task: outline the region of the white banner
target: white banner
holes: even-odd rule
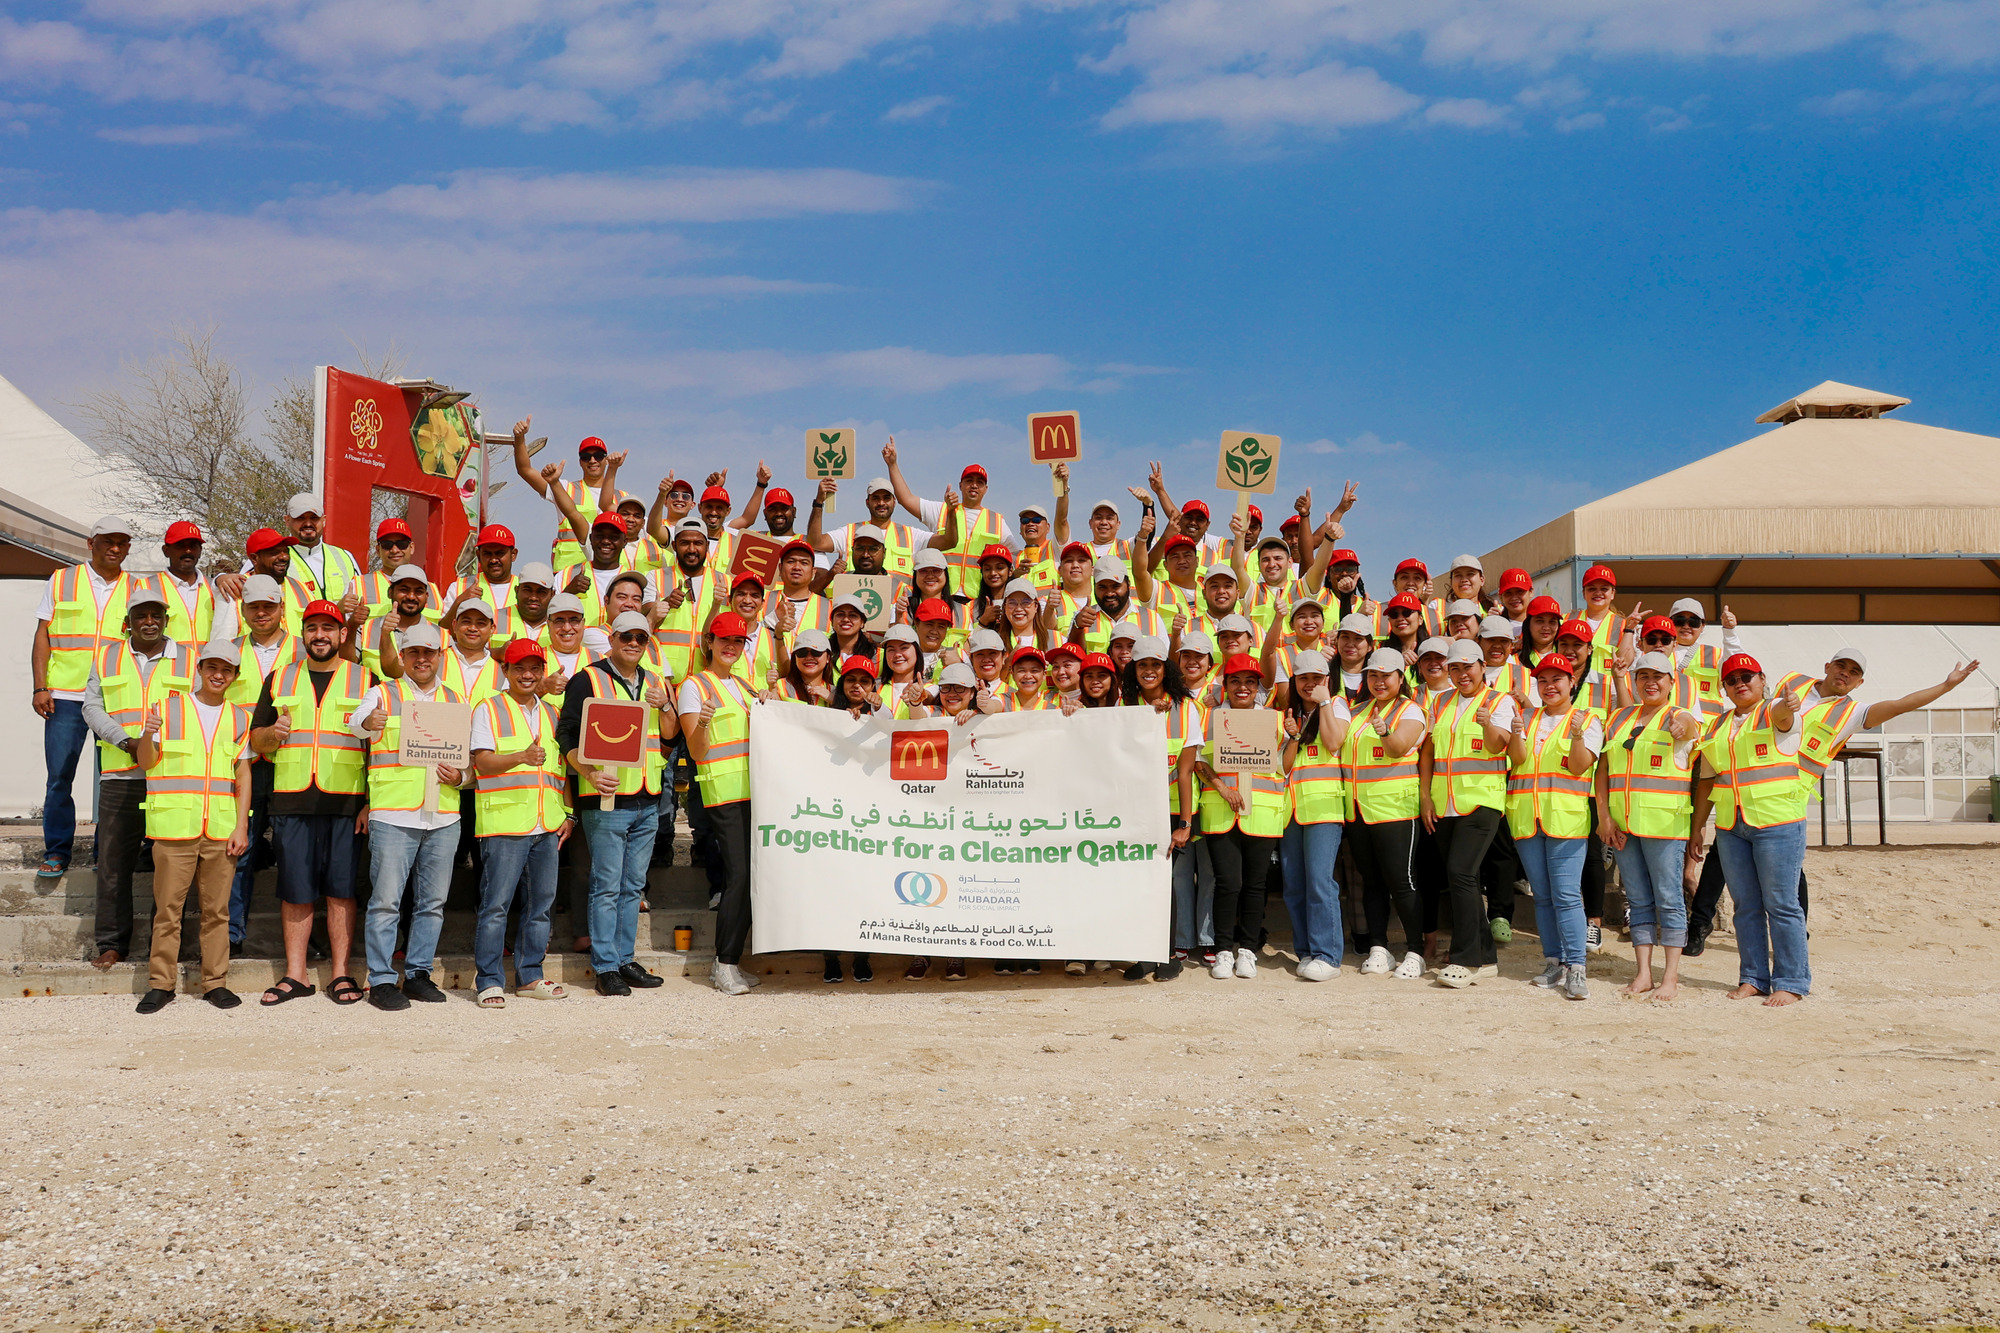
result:
[[[753,932],[756,951],[828,950],[912,955],[1165,960],[1172,902],[1164,722],[1149,708],[993,714],[959,727],[944,719],[857,721],[843,711],[783,702],[755,706],[751,728]]]

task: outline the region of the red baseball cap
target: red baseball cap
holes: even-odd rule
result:
[[[546,651],[533,637],[518,637],[510,640],[502,655],[503,664],[510,665],[530,659],[546,662]]]
[[[1593,631],[1587,622],[1577,619],[1563,621],[1558,629],[1557,638],[1568,635],[1587,643],[1591,642],[1593,637]]]
[[[692,494],[694,489],[691,482],[684,478],[675,478],[668,487],[669,493],[676,491],[686,491]]]
[[[1286,519],[1281,525],[1281,531],[1289,531],[1299,526],[1301,521],[1300,517],[1295,514]]]
[[[301,623],[316,617],[324,617],[332,619],[337,623],[344,623],[344,617],[336,604],[320,598],[306,604],[301,613]]]
[[[785,488],[779,487],[770,489],[767,493],[764,503],[764,508],[768,509],[777,506],[787,506],[796,507],[792,494]]]
[[[1576,668],[1565,655],[1558,653],[1549,653],[1543,657],[1535,667],[1533,674],[1537,675],[1550,671],[1557,671],[1574,678]]]
[[[1524,568],[1510,568],[1502,572],[1498,587],[1503,592],[1517,589],[1531,591],[1533,586],[1532,578]]]
[[[841,664],[840,673],[844,675],[849,674],[863,674],[872,679],[878,678],[878,669],[872,659],[857,654],[849,657]]]
[[[1358,555],[1353,549],[1340,548],[1333,551],[1329,559],[1329,566],[1336,566],[1342,564],[1353,564],[1358,566],[1360,563]]]
[[[1210,509],[1203,500],[1191,500],[1180,509],[1180,514],[1197,513],[1205,518],[1210,517]]]
[[[1091,653],[1084,657],[1082,664],[1083,669],[1100,668],[1110,672],[1116,675],[1118,669],[1114,660],[1107,653]]]
[[[1074,643],[1064,642],[1055,646],[1049,651],[1045,660],[1052,662],[1056,656],[1068,656],[1082,662],[1087,660],[1088,654],[1085,649]]]
[[[997,544],[988,545],[979,556],[979,563],[995,559],[1004,561],[1011,567],[1014,562],[1014,556],[1011,550],[1003,544]]]
[[[611,527],[624,534],[627,530],[623,516],[614,511],[607,511],[598,515],[591,524],[593,530],[599,527]]]
[[[1223,665],[1223,676],[1227,676],[1240,673],[1250,673],[1262,676],[1262,669],[1257,659],[1247,654],[1239,653],[1228,658]]]
[[[378,526],[376,537],[378,541],[382,538],[389,535],[399,535],[414,540],[413,531],[405,520],[401,518],[391,517],[383,520]]]
[[[493,545],[514,548],[516,544],[514,535],[509,528],[498,524],[488,524],[479,531],[476,546]]]
[[[1584,574],[1582,584],[1587,585],[1593,582],[1606,582],[1615,588],[1617,581],[1615,575],[1607,565],[1597,564],[1589,568]]]
[[[270,528],[261,528],[252,532],[246,540],[245,549],[248,554],[256,554],[276,547],[293,545],[291,538]]]
[[[1531,616],[1546,614],[1561,616],[1562,608],[1556,599],[1550,596],[1540,596],[1531,600],[1527,606],[1525,614]]]
[[[1174,533],[1168,537],[1163,550],[1163,555],[1171,552],[1182,547],[1195,547],[1199,544],[1194,539],[1182,533]]]
[[[966,477],[975,475],[984,480],[988,479],[988,475],[984,467],[976,463],[967,465],[962,472],[961,481]]]
[[[1737,653],[1724,660],[1719,667],[1719,675],[1724,678],[1738,670],[1745,670],[1755,674],[1763,675],[1763,669],[1757,660],[1747,653]]]
[[[1406,609],[1416,612],[1421,612],[1422,606],[1421,600],[1412,593],[1404,592],[1392,597],[1385,605],[1385,609],[1390,608]]]
[[[197,524],[187,520],[179,520],[168,526],[163,540],[165,544],[170,545],[185,541],[203,542],[205,540]]]
[[[812,544],[804,538],[794,537],[783,546],[779,553],[780,560],[796,551],[802,551],[809,556],[816,554]]]
[[[590,436],[581,440],[578,447],[579,458],[586,452],[593,449],[608,453],[608,447],[600,437]]]
[[[953,618],[951,609],[943,600],[936,598],[925,599],[917,608],[914,618],[919,621],[940,620],[949,623]]]
[[[765,581],[753,571],[746,570],[732,581],[730,588],[732,593],[746,583],[754,583],[761,590],[767,587]]]
[[[1072,552],[1077,552],[1082,554],[1087,558],[1092,555],[1092,548],[1087,544],[1080,541],[1071,541],[1062,548],[1059,558],[1065,559],[1069,557]]]
[[[1658,632],[1666,633],[1671,636],[1676,635],[1677,631],[1672,621],[1668,617],[1660,615],[1646,617],[1641,628],[1641,637]]]
[[[1047,658],[1039,649],[1032,645],[1024,645],[1014,651],[1010,659],[1011,663],[1017,663],[1026,658],[1032,658],[1037,661],[1046,663]]]
[[[733,638],[747,638],[749,634],[749,626],[740,614],[732,611],[726,611],[716,616],[710,626],[711,633],[718,637]]]
[[[698,503],[704,505],[717,500],[725,504],[730,504],[730,498],[727,490],[719,486],[709,486],[701,494]]]
[[[1247,512],[1250,522],[1257,525],[1261,525],[1263,520],[1263,516],[1260,508],[1253,504],[1247,507]]]
[[[1430,576],[1426,563],[1414,557],[1406,559],[1399,563],[1394,572],[1398,574],[1413,569],[1422,574],[1427,580]]]

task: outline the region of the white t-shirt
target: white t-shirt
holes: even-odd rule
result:
[[[833,568],[847,559],[851,528],[855,526],[873,526],[872,524],[850,525],[844,524],[825,534],[833,542],[833,553],[818,552],[816,562],[819,568]],[[910,525],[912,551],[922,549],[935,534],[932,530],[918,525]],[[885,549],[888,540],[884,537]]]
[[[402,811],[370,811],[370,822],[411,829],[428,830],[455,824],[459,818],[459,812],[442,810],[429,814],[419,809]],[[380,685],[369,687],[347,718],[347,726],[352,733],[367,742],[372,735],[364,726],[382,705],[383,694]],[[419,689],[405,679],[405,688],[418,700],[432,700],[436,698],[436,684],[429,689]],[[462,776],[462,785],[470,781],[470,772]],[[484,710],[475,710],[475,725],[479,716]]]
[[[268,644],[260,643],[253,638],[249,642],[249,647],[255,655],[259,664],[260,676],[268,676],[274,666],[276,657],[285,644],[287,636],[281,629]]]
[[[205,737],[205,748],[212,748],[223,709],[227,702],[212,705],[202,702],[198,695],[190,693],[189,698],[195,709]]]
[[[491,721],[492,709],[487,706],[500,707],[497,698],[486,701],[473,710],[470,737],[470,749],[476,755],[480,750],[498,751]],[[542,734],[545,710],[538,699],[524,710],[529,736],[532,741],[550,746],[554,744],[553,735],[544,742]],[[534,827],[529,830],[529,835],[552,832],[538,814]],[[514,745],[516,749],[526,748],[526,745]]]
[[[921,499],[919,503],[919,521],[934,533],[942,528],[944,508],[943,502]],[[1023,543],[1013,532],[1004,516],[999,516],[999,537],[1001,542],[1017,555],[1023,547]],[[977,516],[985,512],[984,508],[977,510],[962,507],[960,517],[960,534],[962,539],[970,525],[980,521]]]
[[[1530,745],[1531,751],[1538,752],[1541,746],[1546,743],[1555,727],[1570,725],[1568,712],[1559,718],[1544,713],[1540,718]],[[1595,714],[1589,714],[1581,739],[1583,746],[1593,755],[1600,753],[1603,747],[1603,723]]]
[[[117,580],[106,580],[100,577],[93,566],[86,561],[83,566],[100,615],[106,599],[112,592]],[[53,597],[53,576],[44,582],[35,617],[41,621],[52,621],[54,608]],[[52,692],[55,698],[82,702],[84,691],[79,689],[72,691],[64,690]],[[123,637],[123,625],[112,626],[106,625],[107,633]]]
[[[1444,704],[1438,716],[1448,730],[1459,725],[1464,714],[1477,709],[1481,696],[1467,697],[1455,691]],[[1516,709],[1511,696],[1504,696],[1492,706],[1490,717],[1492,726],[1504,733],[1511,733]],[[1440,816],[1457,816],[1471,812],[1458,809],[1447,783],[1447,798],[1445,806],[1435,812]]]

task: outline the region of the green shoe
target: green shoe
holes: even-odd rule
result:
[[[1513,930],[1510,922],[1503,918],[1492,920],[1489,924],[1490,933],[1494,941],[1498,944],[1506,944],[1512,941],[1513,935]]]

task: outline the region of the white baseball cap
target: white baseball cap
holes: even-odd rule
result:
[[[890,627],[883,635],[882,643],[897,642],[914,644],[918,642],[917,635],[911,625],[899,623]]]
[[[1446,618],[1462,616],[1477,618],[1481,615],[1481,609],[1477,603],[1467,599],[1454,599],[1445,607]]]
[[[441,637],[434,623],[420,618],[417,623],[393,633],[400,650],[419,649],[438,650],[441,646]]]
[[[323,516],[324,510],[322,498],[317,494],[308,492],[293,494],[288,501],[287,512],[289,517],[296,518],[309,514]]]
[[[1203,581],[1218,577],[1225,577],[1233,581],[1237,580],[1236,572],[1232,566],[1222,563],[1215,563],[1208,566],[1203,573]]]
[[[1484,660],[1484,655],[1476,644],[1466,640],[1460,639],[1452,642],[1446,655],[1447,665],[1464,664],[1481,664]]]
[[[93,526],[90,536],[94,537],[120,535],[128,537],[132,536],[132,525],[123,516],[107,514],[99,518]]]
[[[1684,614],[1691,614],[1705,622],[1706,618],[1704,607],[1698,599],[1692,598],[1682,598],[1673,603],[1669,611],[1669,616]]]
[[[1113,626],[1108,641],[1116,641],[1120,639],[1127,639],[1135,642],[1142,637],[1141,633],[1137,624],[1131,621],[1122,621]]]
[[[690,516],[679,520],[672,529],[671,537],[676,539],[684,533],[694,532],[707,540],[709,535],[706,524],[700,519]]]
[[[1239,614],[1233,613],[1221,618],[1216,624],[1215,629],[1217,634],[1228,632],[1249,633],[1254,633],[1254,628],[1247,618]]]
[[[1037,590],[1028,579],[1017,578],[1010,581],[1004,590],[1003,601],[1018,595],[1034,598],[1038,596]]]
[[[1677,672],[1671,655],[1656,651],[1641,654],[1633,664],[1633,671],[1646,670],[1662,673],[1671,676]]]
[[[913,561],[913,568],[918,570],[927,569],[948,569],[948,563],[943,553],[936,548],[927,546],[916,552]]]
[[[613,636],[634,630],[645,631],[650,635],[652,628],[648,619],[643,613],[635,611],[626,611],[621,613],[613,620],[609,631]]]
[[[1112,555],[1106,555],[1097,557],[1093,566],[1093,581],[1109,581],[1124,582],[1128,576],[1125,562]]]
[[[893,494],[894,489],[889,479],[885,477],[876,477],[867,482],[865,494],[870,495],[879,492],[887,492]]]
[[[1154,635],[1142,635],[1135,641],[1132,653],[1132,661],[1152,660],[1165,661],[1168,653],[1168,641],[1164,638]]]
[[[847,593],[834,600],[829,608],[829,612],[845,607],[852,609],[861,614],[865,619],[867,615],[867,608],[856,594]]]
[[[831,653],[832,649],[830,640],[824,631],[810,628],[799,631],[793,646],[794,651],[803,650],[825,653]]]
[[[1353,612],[1343,617],[1337,628],[1337,633],[1352,633],[1364,638],[1372,638],[1374,634],[1374,623],[1370,617],[1361,613]]]
[[[1364,670],[1382,672],[1401,672],[1406,668],[1401,652],[1388,648],[1381,648],[1372,652],[1366,660]]]
[[[1329,675],[1330,671],[1329,663],[1323,654],[1315,650],[1302,650],[1295,655],[1291,668],[1292,677],[1304,674]]]
[[[458,611],[461,615],[466,612],[476,612],[491,620],[496,619],[492,606],[483,598],[474,597],[466,599],[458,605]]]
[[[156,588],[148,584],[138,584],[127,597],[127,610],[143,605],[159,605],[164,607],[167,603],[163,594]]]
[[[1464,640],[1453,640],[1438,636],[1432,636],[1422,640],[1418,646],[1418,657],[1433,654],[1449,657],[1453,643],[1462,643]]]
[[[281,603],[283,599],[283,592],[276,580],[266,574],[250,575],[244,582],[241,593],[241,601],[245,603]]]
[[[1122,517],[1119,507],[1113,500],[1107,498],[1098,500],[1092,504],[1090,512],[1094,514],[1097,509],[1109,509],[1116,516]]]
[[[1045,507],[1039,504],[1031,504],[1021,507],[1017,512],[1018,517],[1033,514],[1045,521],[1049,520],[1049,515]]]
[[[1005,651],[1006,645],[997,632],[986,628],[982,628],[973,631],[966,640],[966,649],[968,654],[981,651]]]
[[[587,611],[581,599],[570,593],[562,592],[555,595],[548,605],[546,612],[547,617],[552,618],[559,613],[573,613],[587,617]]]
[[[514,571],[516,581],[533,586],[554,589],[557,585],[554,571],[544,562],[529,562]]]
[[[1462,554],[1455,557],[1447,571],[1467,568],[1483,573],[1483,566],[1480,560],[1471,554]]]
[[[968,663],[958,662],[944,668],[938,679],[939,686],[956,686],[978,688],[978,679]]]
[[[403,582],[416,582],[428,588],[429,584],[427,573],[423,567],[413,564],[402,564],[394,570],[389,581],[391,586]]]
[[[1504,638],[1511,641],[1515,636],[1513,621],[1502,615],[1488,615],[1481,620],[1478,629],[1478,636],[1483,639],[1493,639]]]
[[[1857,667],[1865,674],[1867,667],[1867,660],[1863,652],[1842,646],[1829,655],[1829,661],[1846,661]]]
[[[201,647],[196,656],[196,661],[217,660],[240,666],[241,656],[238,646],[232,641],[218,640],[209,642]]]
[[[1215,645],[1207,633],[1199,630],[1193,630],[1182,633],[1179,652],[1196,652],[1212,656],[1215,650]]]

